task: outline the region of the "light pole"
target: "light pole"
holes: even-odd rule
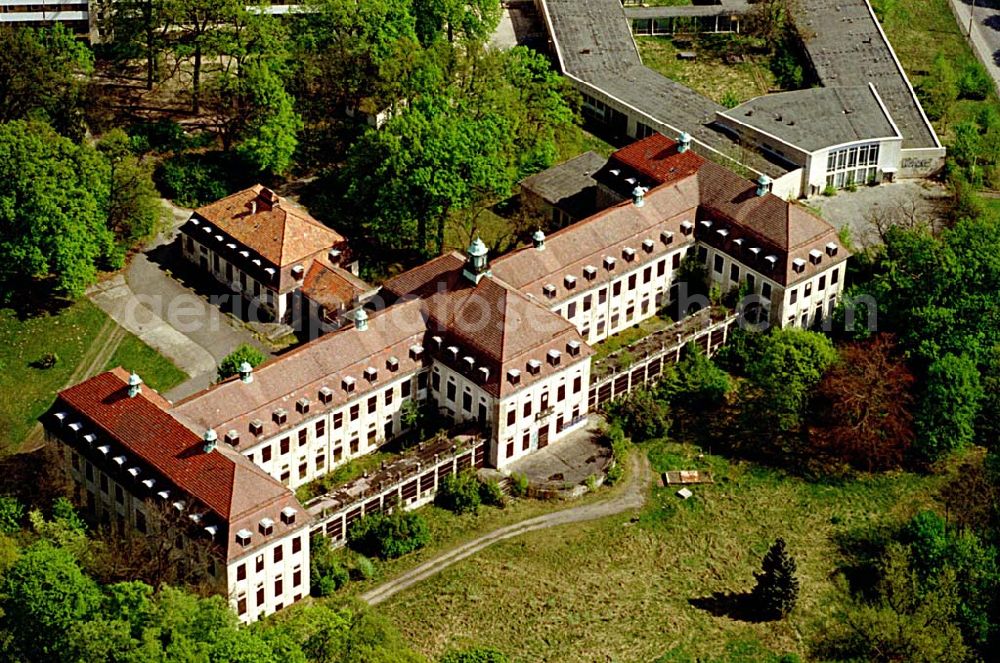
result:
[[[972,0],[972,3],[970,11],[970,16],[968,29],[967,34],[971,39],[971,33],[974,17],[974,11],[976,7],[976,0]]]

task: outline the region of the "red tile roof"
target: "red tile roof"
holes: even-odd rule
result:
[[[366,293],[375,289],[346,270],[320,259],[315,259],[311,264],[304,278],[301,290],[303,295],[326,310],[335,312],[339,310],[351,308],[358,299]]]
[[[327,250],[346,241],[343,236],[319,222],[298,205],[277,195],[262,185],[256,185],[194,210],[194,214],[215,226],[277,267],[286,267]]]
[[[655,133],[648,137],[633,143],[613,153],[609,161],[608,168],[613,168],[617,165],[623,165],[651,179],[657,183],[662,184],[683,179],[697,172],[706,160],[690,149],[682,153],[678,151],[676,142],[658,133]]]

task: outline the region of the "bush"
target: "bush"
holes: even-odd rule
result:
[[[479,489],[479,495],[482,504],[503,508],[506,504],[506,498],[499,484],[496,480],[488,480],[480,482]]]
[[[248,362],[251,366],[256,367],[265,361],[266,355],[261,351],[255,347],[244,343],[239,346],[232,352],[220,361],[217,371],[218,381],[222,381],[229,377],[239,373],[239,367],[244,361]]]
[[[481,503],[480,482],[473,471],[466,471],[449,476],[440,484],[438,492],[435,498],[435,504],[457,514],[468,513],[476,513]]]
[[[623,399],[615,401],[612,407],[613,416],[620,420],[622,428],[627,431],[635,441],[640,442],[665,436],[670,426],[669,410],[665,404],[661,402],[647,389],[637,389]]]
[[[348,532],[348,543],[355,550],[367,556],[374,556],[384,559],[393,559],[423,547],[430,541],[430,530],[425,520],[418,514],[397,510],[391,514],[375,513],[366,516],[352,525]]]
[[[480,647],[461,651],[451,652],[444,655],[439,659],[438,663],[509,663],[508,657],[498,650],[487,647]]]
[[[701,409],[713,407],[722,403],[731,389],[730,377],[721,369],[695,345],[690,343],[683,349],[684,357],[667,379],[662,380],[660,392],[672,402],[686,407]]]
[[[617,424],[612,424],[608,429],[604,436],[608,446],[610,446],[614,463],[608,470],[606,476],[606,481],[609,486],[614,484],[624,476],[624,463],[630,451],[630,444],[621,427]]]
[[[823,196],[830,197],[837,195],[837,190],[835,186],[831,184],[829,184],[824,187],[822,194]]]
[[[964,99],[985,100],[989,94],[992,84],[991,78],[986,70],[979,61],[973,59],[968,62],[963,69],[960,76],[958,85],[959,89],[959,96]]]
[[[0,496],[0,533],[5,534],[13,534],[20,531],[22,522],[25,514],[25,508],[15,497],[9,496]]]
[[[361,580],[369,580],[374,578],[377,574],[377,570],[375,564],[367,557],[360,555],[355,560],[353,569],[357,578]]]
[[[512,473],[510,476],[510,490],[512,494],[517,497],[522,497],[528,494],[529,482],[527,476],[522,473]]]
[[[348,571],[341,563],[327,538],[320,535],[312,538],[310,546],[310,567],[311,595],[318,597],[329,596],[346,584],[349,579]]]

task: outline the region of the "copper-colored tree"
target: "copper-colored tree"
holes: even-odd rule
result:
[[[889,469],[901,466],[913,438],[911,405],[913,401],[912,390],[915,378],[896,350],[894,339],[889,335],[880,335],[870,341],[848,345],[840,349],[841,360],[827,373],[818,386],[818,425],[812,428],[810,436],[814,449],[833,461],[839,461],[869,472]]]

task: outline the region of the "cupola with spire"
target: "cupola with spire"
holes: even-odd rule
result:
[[[490,275],[488,260],[488,250],[485,244],[478,235],[471,244],[468,250],[468,255],[465,267],[462,275],[477,285],[484,276]]]
[[[131,399],[141,393],[141,386],[143,382],[141,378],[134,372],[132,372],[129,377],[128,382],[128,394]]]

